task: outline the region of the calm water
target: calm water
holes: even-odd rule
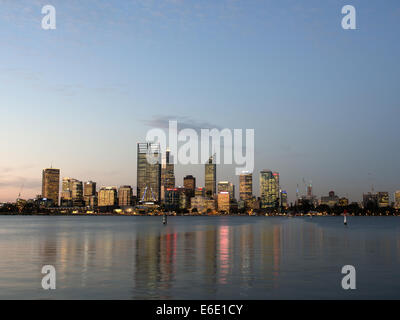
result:
[[[348,219],[349,225],[345,228],[342,217],[297,218],[253,217],[169,217],[167,226],[163,226],[159,217],[15,217],[0,216],[0,299],[345,299],[400,299],[400,217],[352,217]],[[355,265],[357,272],[357,289],[344,291],[341,287],[341,267],[348,264]],[[44,291],[41,287],[41,267],[48,264],[54,265],[57,272],[57,289]]]

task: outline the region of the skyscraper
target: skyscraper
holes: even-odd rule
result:
[[[58,206],[59,198],[60,176],[60,170],[58,169],[48,168],[43,170],[42,175],[42,197],[48,199],[53,200],[54,204]]]
[[[188,175],[184,177],[183,181],[186,194],[190,197],[194,197],[195,195],[196,183],[196,179],[192,175]]]
[[[84,201],[86,206],[92,208],[97,206],[96,186],[96,182],[90,181],[88,181],[84,183]]]
[[[245,201],[245,203],[250,200],[252,199],[252,173],[243,172],[240,176],[239,179],[239,186],[240,200]]]
[[[161,175],[161,198],[163,199],[164,195],[164,191],[167,189],[171,189],[175,188],[175,184],[174,165],[170,153],[171,152],[167,149],[165,158],[162,164]]]
[[[76,179],[66,177],[64,178],[63,179],[62,185],[61,202],[61,206],[70,207],[68,206],[73,206],[80,207],[84,205],[83,189],[83,185],[82,182]]]
[[[152,143],[137,143],[137,196],[139,201],[144,202],[159,202],[161,198],[161,172],[160,149],[160,145]]]
[[[216,192],[216,165],[213,160],[213,156],[211,156],[208,161],[205,165],[205,189],[206,197],[210,198],[215,196]]]
[[[260,172],[260,186],[261,204],[261,208],[275,208],[279,206],[279,173],[268,170],[264,170]]]

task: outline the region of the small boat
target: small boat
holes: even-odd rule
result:
[[[347,225],[347,221],[346,210],[344,213],[344,225]]]
[[[165,226],[167,223],[167,217],[164,213],[162,221]]]

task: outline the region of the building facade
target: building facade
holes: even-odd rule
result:
[[[261,209],[270,208],[277,208],[279,205],[279,173],[268,170],[264,170],[260,172],[260,185]]]
[[[160,145],[152,143],[137,143],[137,196],[139,202],[154,202],[158,203],[161,199],[161,178]]]
[[[101,187],[98,193],[98,206],[101,207],[114,207],[118,205],[118,196],[117,187]]]
[[[210,198],[215,197],[216,193],[216,165],[214,162],[214,158],[210,157],[208,161],[205,165],[205,193],[206,197]]]
[[[196,184],[196,179],[192,175],[188,175],[183,178],[184,187],[186,191],[186,193],[189,197],[193,197],[195,196]]]
[[[249,200],[251,200],[253,195],[252,180],[252,173],[242,173],[239,177],[239,198],[247,204]]]
[[[221,212],[229,213],[230,211],[230,204],[231,200],[229,192],[223,191],[222,191],[218,193],[218,203],[217,201],[218,207],[218,211]]]
[[[53,200],[54,204],[58,206],[59,200],[60,178],[60,170],[58,169],[48,168],[43,170],[42,175],[42,197],[46,199],[50,199]]]
[[[118,202],[120,207],[125,207],[132,206],[133,204],[133,191],[132,187],[128,185],[123,185],[125,186],[121,186],[118,191]]]

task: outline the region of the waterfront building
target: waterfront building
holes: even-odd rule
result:
[[[186,191],[186,193],[189,197],[193,197],[195,196],[196,184],[196,179],[192,175],[188,175],[183,178],[184,187]]]
[[[160,145],[152,143],[137,143],[137,197],[140,202],[160,202],[161,198],[161,174],[160,151]]]
[[[213,156],[211,156],[208,161],[205,165],[205,191],[206,197],[211,198],[215,196],[216,192],[216,163],[215,165]]]
[[[170,211],[174,211],[178,209],[179,209],[180,199],[180,193],[178,189],[176,188],[169,188],[165,190],[164,200],[165,210]]]
[[[92,208],[97,207],[97,197],[96,186],[96,182],[90,181],[88,181],[84,183],[84,189],[83,194],[84,198],[85,206],[88,207]]]
[[[133,191],[132,187],[128,185],[123,185],[125,186],[121,186],[118,191],[118,201],[119,205],[121,208],[124,207],[132,206],[133,204]]]
[[[174,165],[173,160],[169,150],[167,149],[165,157],[163,160],[162,164],[161,173],[161,200],[163,200],[165,190],[175,188],[175,184]]]
[[[230,204],[231,200],[230,193],[227,191],[222,191],[218,193],[218,211],[221,212],[229,213],[230,211]]]
[[[240,175],[239,180],[239,194],[240,200],[244,201],[245,206],[252,197],[253,196],[252,183],[252,173],[244,172]]]
[[[118,205],[118,198],[117,187],[111,186],[113,187],[101,187],[98,193],[98,206],[101,207],[114,207]]]
[[[260,184],[261,206],[262,209],[269,208],[277,208],[279,205],[279,173],[268,170],[264,170],[260,172]]]
[[[60,169],[59,169],[48,168],[43,170],[42,175],[42,197],[46,199],[51,199],[55,205],[58,205],[59,201],[60,176]]]
[[[84,205],[83,186],[82,182],[76,179],[72,178],[64,177],[62,183],[62,190],[60,204],[63,207],[83,207]]]
[[[207,211],[206,204],[206,198],[203,196],[196,196],[191,199],[191,209],[193,213],[195,210],[199,213],[204,213]]]
[[[335,193],[334,191],[330,191],[328,195],[329,196],[322,196],[321,199],[320,204],[323,205],[327,205],[330,207],[334,207],[334,206],[339,204],[339,198]]]

